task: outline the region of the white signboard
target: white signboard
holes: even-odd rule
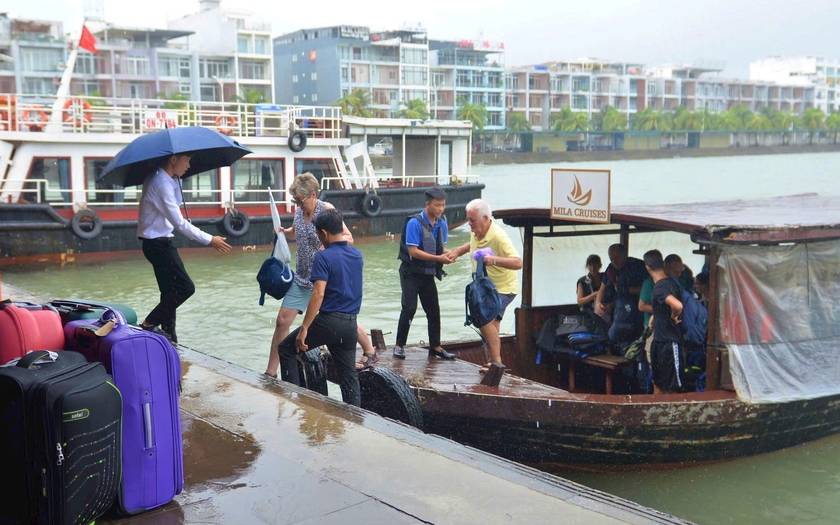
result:
[[[608,224],[610,220],[610,170],[590,170],[553,168],[551,174],[551,218],[579,222]]]
[[[177,127],[177,110],[167,110],[161,109],[159,110],[146,110],[144,118],[144,127],[148,130],[157,130]]]

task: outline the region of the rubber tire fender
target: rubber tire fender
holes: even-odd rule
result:
[[[412,391],[408,384],[399,374],[388,368],[374,366],[358,372],[361,394],[361,407],[382,416],[396,420],[412,426],[422,431],[424,427],[422,410],[418,399]]]
[[[244,235],[248,232],[250,224],[250,219],[245,213],[240,210],[230,208],[223,218],[222,225],[224,232],[233,237],[240,237]],[[237,223],[239,223],[239,227],[237,227]]]
[[[88,209],[83,209],[75,213],[70,222],[70,227],[75,235],[82,239],[89,240],[96,238],[101,234],[103,227],[102,219],[94,212]],[[92,224],[91,229],[86,229],[82,224]]]
[[[325,364],[322,357],[321,347],[317,347],[301,353],[297,354],[297,361],[299,376],[302,385],[309,390],[319,393],[325,396],[328,396],[327,377],[327,373]]]
[[[382,199],[377,195],[372,193],[368,193],[361,198],[360,203],[360,208],[363,214],[368,217],[373,218],[378,216],[382,213],[383,205]]]
[[[288,146],[291,151],[296,152],[300,152],[304,150],[307,144],[307,138],[304,132],[298,130],[291,133],[288,140]]]

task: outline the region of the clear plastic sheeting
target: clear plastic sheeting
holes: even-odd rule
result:
[[[765,403],[817,398],[840,393],[840,262],[840,240],[780,246],[723,246],[719,259],[719,338],[730,349],[732,380],[739,398],[748,403]]]

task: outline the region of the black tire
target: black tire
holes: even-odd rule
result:
[[[80,210],[72,217],[70,225],[72,230],[75,235],[82,239],[88,240],[96,238],[101,234],[103,227],[103,223],[100,217],[93,211],[85,209],[86,210]]]
[[[223,230],[229,235],[235,237],[240,237],[244,235],[248,232],[250,221],[249,217],[243,212],[240,210],[230,209],[225,215],[222,221]]]
[[[379,367],[372,367],[358,372],[361,394],[361,407],[376,413],[382,416],[406,423],[422,431],[424,427],[421,405],[405,380],[391,369]]]
[[[382,211],[383,205],[382,199],[377,195],[372,193],[370,193],[363,196],[360,202],[360,207],[363,214],[368,217],[376,217],[380,215]]]
[[[293,132],[290,136],[288,140],[288,147],[294,152],[300,152],[304,150],[307,144],[307,138],[304,132],[298,130]]]
[[[314,348],[302,353],[298,354],[298,368],[302,386],[310,390],[324,395],[328,395],[326,368],[322,358],[322,354],[320,348]]]

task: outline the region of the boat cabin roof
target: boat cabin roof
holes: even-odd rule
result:
[[[727,244],[770,244],[816,240],[840,239],[840,197],[810,193],[798,195],[751,200],[738,200],[642,206],[616,206],[611,209],[611,224],[633,227],[643,231],[662,230],[681,232],[709,242]],[[494,217],[513,227],[527,227],[577,226],[582,228],[576,234],[586,235],[586,224],[551,218],[549,208],[494,210]]]
[[[367,118],[344,115],[343,120],[347,127],[349,136],[377,135],[390,136],[402,136],[435,137],[439,136],[469,138],[472,130],[472,123],[468,121],[440,120],[426,120],[391,118]]]

